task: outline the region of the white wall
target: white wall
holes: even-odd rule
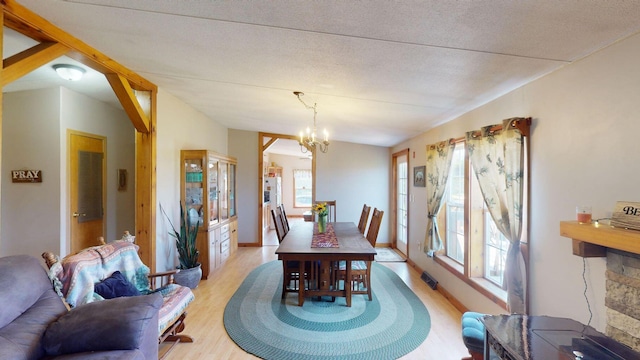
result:
[[[42,252],[49,251],[60,253],[61,245],[61,199],[60,195],[61,173],[59,134],[60,100],[60,88],[51,88],[42,90],[5,93],[3,98],[2,145],[2,218],[0,241],[0,256],[27,254],[39,258]],[[27,184],[23,183],[12,183],[10,171],[20,169],[42,170],[42,183]]]
[[[592,205],[595,218],[609,217],[617,200],[639,201],[638,188],[640,169],[637,165],[640,122],[637,118],[640,108],[640,72],[637,68],[637,60],[640,56],[640,36],[636,35],[501,97],[449,123],[396,146],[394,150],[409,146],[417,155],[410,166],[425,163],[424,150],[426,144],[451,137],[461,136],[464,132],[514,116],[533,116],[531,143],[530,292],[532,314],[568,317],[586,323],[589,319],[587,304],[583,296],[583,259],[572,254],[570,239],[559,236],[559,221],[575,219],[575,206],[582,204]],[[486,312],[501,311],[481,296],[419,252],[412,252],[411,259],[436,277],[440,283],[468,308]],[[586,259],[587,293],[594,317],[591,325],[604,332],[606,317],[604,304],[606,263],[603,258]],[[410,243],[414,246],[423,241],[426,212],[424,204],[425,192],[411,188],[417,200],[410,204]]]
[[[258,183],[258,161],[259,157],[258,152],[259,147],[258,140],[258,133],[256,132],[229,129],[228,133],[229,151],[229,155],[235,157],[238,162],[236,179],[237,189],[238,229],[238,243],[254,243],[258,242],[259,231],[258,228],[258,208],[263,195],[259,196]]]
[[[390,220],[391,214],[390,198],[391,176],[391,155],[389,148],[336,141],[332,141],[328,152],[316,154],[316,200],[337,200],[337,221],[348,221],[358,224],[363,205],[366,204],[384,211],[383,218],[377,241],[377,245],[389,243],[391,238]]]
[[[177,98],[163,90],[159,88],[157,99],[157,200],[158,206],[157,210],[156,233],[157,238],[156,265],[158,271],[171,269],[178,265],[174,239],[168,235],[170,226],[160,210],[161,204],[174,223],[179,225],[180,177],[180,150],[195,150],[202,149],[211,150],[224,155],[227,154],[227,141],[228,133],[227,128],[206,117]],[[240,207],[237,211],[240,215]]]
[[[38,184],[14,184],[8,175],[2,183],[2,231],[0,243],[0,255],[27,254],[39,257],[42,252],[49,251],[62,255],[68,254],[69,238],[69,217],[67,169],[67,128],[107,137],[107,168],[106,239],[115,239],[125,229],[135,229],[134,209],[135,193],[132,187],[125,192],[117,192],[117,168],[126,168],[133,176],[134,166],[134,129],[124,111],[68,89],[62,87],[10,93],[4,94],[3,111],[3,144],[2,175],[16,169],[34,169],[43,171],[43,182]]]

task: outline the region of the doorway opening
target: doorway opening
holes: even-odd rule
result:
[[[284,205],[287,217],[302,218],[302,213],[310,208],[296,207],[296,192],[294,182],[294,170],[309,169],[311,173],[311,197],[315,199],[315,171],[316,161],[312,153],[302,153],[296,136],[260,132],[259,137],[258,175],[259,173],[258,190],[258,224],[259,241],[255,246],[278,245],[274,230],[270,226],[272,219],[271,210],[279,205]]]

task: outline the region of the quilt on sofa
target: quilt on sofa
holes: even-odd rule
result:
[[[49,276],[57,290],[72,308],[81,305],[104,299],[95,292],[95,284],[111,276],[114,272],[118,271],[142,294],[152,293],[148,277],[150,270],[140,259],[138,255],[138,246],[126,241],[114,241],[104,245],[88,248],[76,254],[66,257],[50,268]],[[163,305],[160,310],[159,319],[159,335],[163,334],[180,316],[188,305],[194,299],[194,295],[189,288],[175,284],[170,284],[154,291],[162,293],[163,299]]]

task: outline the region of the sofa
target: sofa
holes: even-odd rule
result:
[[[158,359],[158,313],[163,301],[160,294],[116,298],[79,306],[69,311],[63,301],[54,289],[45,269],[35,257],[24,255],[0,257],[0,330],[0,359]]]

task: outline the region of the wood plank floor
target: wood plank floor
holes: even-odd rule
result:
[[[232,256],[227,261],[223,268],[217,271],[207,280],[201,281],[199,286],[194,291],[196,300],[189,306],[185,333],[195,338],[194,343],[185,343],[177,344],[167,357],[168,360],[205,359],[257,359],[256,357],[245,352],[228,337],[223,324],[224,308],[243,280],[254,268],[264,263],[278,259],[275,254],[276,246],[265,246],[261,248],[251,247],[242,247]],[[424,303],[431,315],[431,331],[422,345],[401,359],[458,360],[468,355],[461,338],[460,321],[461,313],[448,302],[440,293],[429,288],[420,278],[420,274],[402,261],[392,263],[379,263],[395,271]]]

